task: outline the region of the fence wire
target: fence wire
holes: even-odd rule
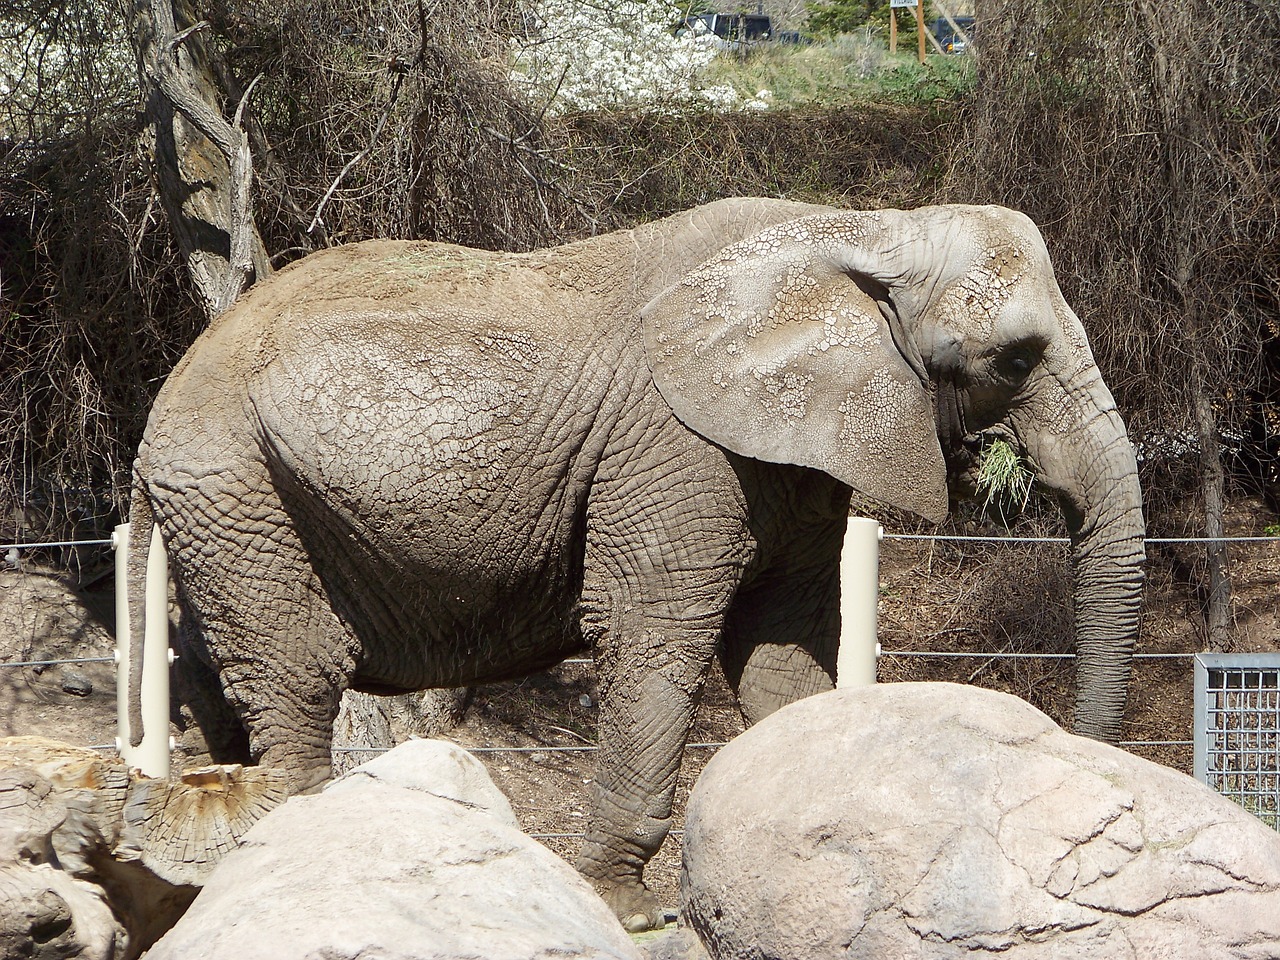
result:
[[[976,652],[899,650],[878,650],[878,657],[905,658],[1011,660],[1071,660],[1077,658],[1075,653]],[[1070,539],[1061,537],[1011,537],[885,533],[884,540],[1003,544],[1038,544],[1069,545]],[[21,550],[111,546],[115,541],[109,538],[0,544],[0,551],[11,567],[19,570]],[[1145,538],[1146,545],[1258,543],[1280,542],[1280,537],[1268,536],[1243,537],[1161,537]],[[591,753],[599,749],[594,745],[548,745],[532,747],[470,747],[471,752],[481,754]],[[0,663],[0,670],[81,664],[114,662],[115,657],[79,657],[24,660]],[[1133,740],[1119,743],[1124,747],[1189,747],[1195,740]],[[1137,653],[1135,660],[1193,660],[1195,653]],[[351,747],[334,747],[334,753],[355,754],[379,754],[389,751],[390,747]],[[718,749],[723,743],[689,743],[685,749]],[[536,834],[539,839],[582,837],[580,833]],[[591,665],[591,658],[572,658],[562,662],[568,665]],[[115,744],[97,744],[88,749],[113,751]]]
[[[114,543],[113,539],[96,539],[72,541],[53,541],[0,544],[0,550],[7,552],[13,550],[20,551],[24,550],[92,546],[109,546]]]
[[[1046,544],[1069,545],[1071,541],[1065,537],[1020,537],[926,534],[884,533],[883,540],[957,542],[1008,544]],[[1241,537],[1152,537],[1144,538],[1144,544],[1199,544],[1280,542],[1280,536],[1245,536]],[[113,538],[79,540],[31,542],[17,542],[0,544],[1,551],[95,546],[111,546],[114,542]]]

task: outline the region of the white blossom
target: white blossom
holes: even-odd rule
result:
[[[547,104],[550,112],[636,107],[662,110],[698,104],[719,110],[767,107],[767,96],[758,95],[746,102],[728,85],[704,85],[699,76],[717,55],[717,39],[704,29],[674,31],[681,20],[681,7],[667,0],[532,0],[530,36],[517,42],[512,76],[536,98]]]

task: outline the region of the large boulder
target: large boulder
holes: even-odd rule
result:
[[[724,748],[700,777],[688,804],[682,883],[683,912],[714,958],[971,958],[997,954],[1003,960],[1181,957],[1280,958],[1280,836],[1244,810],[1184,775],[1095,741],[1070,735],[1016,697],[954,684],[897,683],[821,694],[780,710]]]
[[[148,960],[343,958],[410,960],[483,957],[488,960],[640,958],[616,919],[587,883],[563,861],[519,830],[508,802],[476,759],[458,747],[437,741],[415,739],[354,770],[317,795],[292,798],[257,823],[215,871],[184,918],[147,954]]]

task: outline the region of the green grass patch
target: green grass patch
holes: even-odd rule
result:
[[[941,100],[948,101],[963,99],[973,87],[975,72],[972,57],[930,55],[922,66],[913,52],[890,55],[884,43],[871,32],[844,35],[807,45],[761,44],[743,58],[726,52],[709,65],[703,77],[708,84],[727,84],[746,100],[763,90],[770,91],[769,107],[783,109],[798,106],[835,106],[871,102],[918,106]]]

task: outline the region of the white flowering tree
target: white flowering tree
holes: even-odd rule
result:
[[[674,30],[682,19],[682,9],[670,0],[531,0],[528,37],[517,40],[513,78],[548,105],[549,112],[637,107],[659,109],[698,105],[724,110],[763,106],[768,94],[744,102],[730,86],[703,84],[700,76],[717,54],[716,38],[705,31]]]
[[[16,144],[40,144],[62,137],[87,118],[89,123],[136,99],[135,65],[125,25],[121,23],[115,5],[107,0],[6,0],[0,13],[0,138]]]

